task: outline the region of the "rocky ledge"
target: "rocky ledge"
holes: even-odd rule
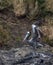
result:
[[[33,48],[29,46],[24,46],[20,48],[15,48],[17,49],[14,48],[10,50],[6,51],[8,50],[0,50],[0,65],[53,65],[53,55],[51,51],[52,49],[48,46],[46,44],[46,46],[38,48],[35,50],[33,50]],[[48,48],[47,49],[47,47],[48,47]],[[45,49],[46,49],[46,50],[45,51]]]

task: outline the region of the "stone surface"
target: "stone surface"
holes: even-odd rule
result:
[[[42,64],[46,65],[47,62],[47,65],[52,65],[53,64],[52,60],[53,62],[53,57],[52,53],[48,51],[49,52],[45,52],[43,49],[41,53],[41,51],[40,49],[38,53],[36,49],[36,51],[34,50],[29,46],[28,47],[24,46],[25,47],[18,48],[14,48],[8,51],[6,50],[0,50],[0,65],[36,65],[34,64],[38,65],[42,65]],[[45,47],[44,46],[44,48],[45,48]],[[44,51],[44,52],[43,52],[43,51]]]

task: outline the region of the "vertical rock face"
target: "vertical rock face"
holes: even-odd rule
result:
[[[26,14],[26,1],[24,0],[14,0],[13,3],[14,11],[15,15],[20,16],[22,16]]]

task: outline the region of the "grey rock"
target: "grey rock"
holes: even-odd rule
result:
[[[8,51],[4,50],[0,50],[0,64],[3,65],[44,65],[45,64],[46,65],[47,62],[47,65],[52,65],[52,59],[53,61],[52,54],[52,53],[47,54],[45,51],[45,53],[41,53],[40,51],[40,53],[34,52],[34,50],[32,48],[28,47],[24,47],[20,48],[15,48],[17,49],[14,48]],[[51,60],[51,61],[50,62],[50,60]]]

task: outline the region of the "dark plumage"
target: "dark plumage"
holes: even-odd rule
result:
[[[31,34],[30,32],[27,32],[26,37],[25,35],[24,41],[26,41],[30,46],[34,47],[32,48],[38,47],[43,45],[39,43],[39,39],[41,38],[40,31],[37,25],[32,24],[32,36],[30,40],[29,38]]]

